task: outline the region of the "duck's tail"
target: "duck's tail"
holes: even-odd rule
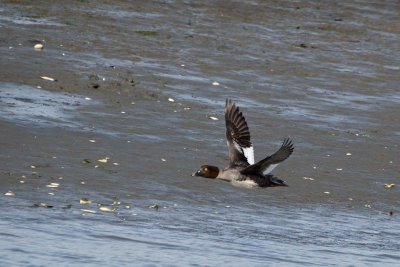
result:
[[[288,186],[284,181],[276,177],[272,176],[270,178],[271,185],[270,185],[271,187],[280,186]]]

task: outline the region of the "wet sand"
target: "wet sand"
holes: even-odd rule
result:
[[[9,253],[0,263],[10,265],[18,257],[17,265],[49,265],[54,259],[75,264],[129,266],[136,257],[139,265],[208,265],[219,264],[263,266],[268,255],[272,264],[303,266],[327,264],[338,265],[395,264],[399,259],[396,252],[400,249],[398,225],[400,172],[398,166],[400,82],[399,73],[400,60],[395,56],[400,38],[397,2],[377,4],[361,1],[335,4],[328,1],[295,3],[282,1],[254,2],[205,2],[188,4],[179,2],[76,1],[65,3],[4,1],[0,14],[0,119],[1,160],[0,187],[5,217],[0,221],[1,236],[0,247]],[[257,160],[274,152],[285,137],[293,138],[296,152],[273,172],[286,181],[290,187],[252,190],[234,187],[224,182],[192,178],[190,174],[202,164],[212,163],[222,167],[227,165],[223,112],[226,97],[234,99],[241,108],[249,124]],[[41,256],[35,244],[39,237],[48,252]],[[32,40],[45,40],[44,50],[34,50]],[[81,241],[82,251],[71,250],[68,246]],[[53,207],[48,209],[31,207],[41,202]],[[78,204],[81,198],[89,198],[93,203],[85,205]],[[31,244],[22,253],[17,246],[25,242]],[[102,203],[114,212],[102,212],[99,207]],[[57,237],[64,239],[66,243],[57,248]],[[284,256],[277,251],[296,251]],[[120,249],[117,253],[109,244],[116,244]],[[44,80],[42,76],[53,77],[56,81]],[[200,246],[210,257],[198,252]],[[92,252],[97,246],[101,255]],[[3,195],[10,190],[15,196]],[[160,257],[152,256],[156,250]]]

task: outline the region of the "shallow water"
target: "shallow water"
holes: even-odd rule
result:
[[[103,265],[110,266],[264,266],[268,265],[301,266],[397,266],[400,259],[399,200],[400,172],[398,166],[400,84],[399,74],[400,59],[394,56],[399,49],[398,2],[373,3],[368,1],[332,2],[253,1],[245,2],[204,1],[200,3],[173,1],[155,3],[106,1],[68,3],[62,8],[56,3],[31,5],[5,1],[0,13],[0,40],[0,113],[1,171],[0,175],[1,203],[0,234],[1,266]],[[275,151],[286,136],[292,138],[296,148],[294,154],[273,172],[289,184],[288,188],[247,189],[235,187],[225,182],[190,177],[191,173],[203,164],[210,163],[223,167],[227,162],[223,111],[226,97],[235,99],[249,122],[257,160]],[[31,39],[47,40],[44,51],[34,51],[31,46]],[[43,81],[40,76],[56,77],[58,82]],[[80,204],[80,198],[88,198],[92,204]],[[110,212],[99,210],[101,206],[108,208]],[[384,188],[391,183],[397,184],[392,188]],[[11,190],[15,196],[4,195]],[[49,208],[36,206],[45,203]]]

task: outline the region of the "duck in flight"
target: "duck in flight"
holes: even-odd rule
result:
[[[278,151],[256,163],[254,161],[254,150],[251,142],[249,129],[246,121],[239,109],[230,99],[227,99],[225,110],[226,134],[230,162],[228,167],[222,170],[215,166],[209,165],[204,165],[191,176],[199,176],[207,178],[224,180],[230,182],[235,185],[249,187],[259,187],[288,186],[283,180],[275,177],[271,174],[272,170],[291,155],[294,149],[293,143],[290,139],[286,138]]]

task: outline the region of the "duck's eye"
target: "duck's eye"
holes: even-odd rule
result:
[[[207,172],[208,170],[207,166],[206,168],[205,166],[204,171]]]

